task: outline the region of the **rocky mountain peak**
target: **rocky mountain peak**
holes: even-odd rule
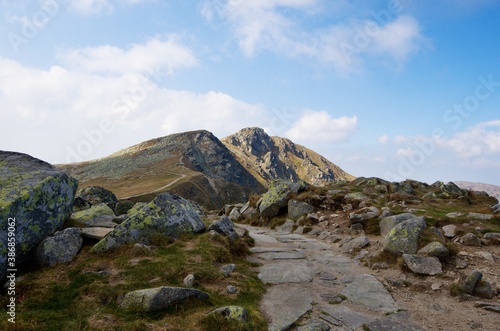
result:
[[[268,153],[275,147],[272,139],[262,128],[254,127],[245,128],[232,135],[229,136],[223,139],[225,143],[236,146],[245,151],[246,154],[252,155],[256,157],[261,157]]]

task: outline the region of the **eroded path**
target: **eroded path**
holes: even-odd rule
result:
[[[414,324],[408,312],[401,311],[398,304],[380,282],[354,259],[341,253],[335,245],[316,238],[310,238],[304,235],[284,233],[273,230],[242,225],[237,225],[246,228],[255,241],[255,245],[251,250],[253,254],[250,258],[253,262],[260,263],[259,276],[264,283],[268,284],[268,289],[261,303],[261,311],[267,316],[270,330],[393,330],[404,331],[425,329]]]

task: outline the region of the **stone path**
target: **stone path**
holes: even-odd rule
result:
[[[268,229],[241,225],[237,225],[246,228],[255,241],[255,245],[251,250],[253,254],[249,259],[253,262],[259,263],[259,278],[269,286],[261,304],[261,310],[269,320],[269,330],[392,330],[405,331],[425,330],[413,324],[408,313],[399,310],[398,304],[380,282],[355,260],[343,254],[333,245],[320,240],[297,234],[289,234]]]

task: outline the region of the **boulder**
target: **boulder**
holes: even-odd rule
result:
[[[490,283],[483,281],[479,281],[476,285],[473,291],[473,295],[486,299],[493,299],[495,295],[495,293]]]
[[[103,239],[92,248],[90,252],[103,252],[116,247],[126,244],[138,242],[148,244],[154,236],[173,237],[177,237],[183,233],[199,233],[205,230],[205,226],[200,216],[200,211],[193,206],[189,201],[185,199],[170,193],[161,193],[152,201],[134,214],[118,226]]]
[[[384,241],[383,250],[397,255],[406,254],[415,254],[418,249],[418,242],[420,235],[427,225],[424,220],[420,218],[416,218],[414,219],[406,220],[392,228],[386,236]]]
[[[444,234],[445,237],[449,238],[453,238],[457,235],[456,232],[457,228],[455,225],[451,224],[442,227]]]
[[[380,215],[380,211],[378,208],[371,206],[372,207],[368,207],[362,208],[354,212],[349,214],[350,220],[350,224],[361,223],[365,223],[369,220],[377,217]]]
[[[81,230],[78,228],[68,228],[54,233],[54,235],[46,238],[37,246],[35,254],[35,260],[38,265],[45,266],[52,266],[59,263],[72,261],[81,248],[83,241],[81,234]]]
[[[406,220],[417,218],[418,217],[413,214],[409,213],[401,213],[403,214],[394,215],[386,217],[381,220],[379,224],[381,235],[384,236],[395,226],[400,223]],[[422,219],[423,221],[423,216]]]
[[[276,216],[279,212],[281,208],[287,206],[289,198],[293,193],[297,193],[302,187],[300,184],[296,183],[279,180],[274,180],[270,185],[269,189],[262,197],[261,201],[259,205],[259,211],[262,217],[266,217],[268,218]]]
[[[470,274],[468,275],[461,286],[464,292],[468,294],[472,294],[478,282],[480,282],[483,276],[481,272],[477,270],[475,270]]]
[[[80,196],[93,205],[101,203],[105,203],[107,205],[112,209],[114,209],[118,201],[115,195],[110,191],[104,188],[97,186],[92,186],[81,189],[77,192],[77,195]]]
[[[135,203],[130,200],[122,200],[117,202],[114,209],[114,213],[117,215],[120,215],[127,214],[128,211],[134,207]]]
[[[16,266],[26,261],[32,256],[32,252],[43,239],[61,229],[64,222],[70,215],[78,183],[77,180],[58,170],[50,164],[25,154],[0,151],[0,229],[0,266],[0,281],[5,278],[8,252],[8,229],[12,229],[16,239]]]
[[[407,254],[403,254],[402,256],[406,264],[411,271],[417,274],[426,275],[432,275],[430,276],[436,275],[442,273],[442,266],[438,259],[438,258],[432,256],[428,257],[419,255]]]
[[[481,239],[474,234],[472,233],[467,233],[461,238],[461,242],[463,245],[470,246],[482,246]]]
[[[81,197],[77,197],[74,199],[72,211],[74,213],[91,208],[92,204],[83,198]]]
[[[418,251],[418,254],[432,256],[436,257],[440,259],[445,259],[449,257],[450,253],[448,249],[441,243],[436,241],[428,244]]]
[[[492,244],[496,245],[500,245],[500,233],[487,233],[482,236]]]
[[[232,209],[228,216],[228,218],[232,221],[238,221],[241,217],[241,213],[239,208],[236,207]]]
[[[346,253],[359,250],[364,247],[370,244],[369,240],[367,236],[360,236],[353,239],[342,245],[342,252]]]
[[[248,319],[248,313],[246,309],[242,307],[238,306],[226,306],[228,307],[224,307],[216,309],[208,313],[208,315],[218,315],[222,316],[227,319],[236,321],[241,323],[245,323]]]
[[[492,212],[496,214],[499,213],[500,213],[500,204],[495,204],[497,205],[493,205],[492,208]]]
[[[120,306],[125,309],[147,312],[152,312],[164,310],[174,305],[178,305],[181,303],[192,299],[206,301],[209,297],[207,293],[194,289],[189,288],[169,287],[163,286],[165,287],[160,287],[148,289],[138,290],[126,293]]]
[[[314,211],[314,207],[309,204],[309,203],[297,200],[292,199],[288,201],[288,217],[292,219],[292,220],[296,220],[302,216],[313,212]]]
[[[103,222],[111,222],[115,215],[112,209],[103,203],[99,203],[92,206],[91,208],[76,212],[71,215],[71,220],[75,222],[79,226],[103,226]],[[105,227],[115,227],[111,225]]]
[[[209,226],[208,231],[214,230],[218,233],[227,237],[231,240],[235,240],[239,237],[235,231],[233,222],[226,216],[224,215],[217,220],[213,221],[211,225]]]

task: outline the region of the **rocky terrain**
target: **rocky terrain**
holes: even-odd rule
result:
[[[97,185],[112,191],[121,199],[130,199],[136,202],[148,202],[159,193],[168,191],[190,199],[209,209],[219,208],[228,203],[244,201],[252,194],[261,194],[272,179],[296,180],[300,179],[315,185],[324,185],[333,180],[341,180],[354,178],[323,157],[286,139],[268,136],[261,128],[248,128],[221,141],[208,131],[197,131],[175,134],[147,141],[117,152],[107,157],[92,161],[56,166],[78,180],[81,188]]]
[[[225,204],[222,208],[208,209],[175,193],[152,190],[148,201],[135,202],[103,187],[86,185],[77,189],[77,180],[46,163],[24,154],[1,152],[0,225],[14,234],[1,237],[0,259],[6,266],[14,248],[14,274],[3,267],[1,276],[6,282],[0,297],[6,318],[0,320],[0,329],[17,330],[380,330],[497,330],[500,310],[500,207],[497,199],[484,192],[463,189],[453,183],[437,182],[431,185],[415,181],[388,182],[378,178],[332,181],[318,187],[302,180],[272,180],[261,195],[241,193],[238,203]],[[120,152],[101,163],[90,164],[88,169],[115,179],[125,192],[134,163],[149,167],[165,160],[164,149],[175,142],[161,138]],[[227,163],[206,161],[215,158],[212,150],[223,151],[225,147],[205,131],[183,134],[190,153],[174,165],[213,178],[226,178],[228,173],[220,164],[229,164],[232,153],[227,154]],[[237,185],[261,185],[251,173],[250,177]],[[122,164],[123,160],[130,163],[112,172],[110,167]],[[180,155],[171,147],[172,162]],[[245,174],[242,166],[235,178]],[[198,146],[212,146],[203,152]]]
[[[500,186],[489,184],[483,183],[479,183],[464,181],[455,181],[455,184],[464,189],[478,191],[483,191],[494,197],[495,197],[500,200]]]
[[[310,150],[300,145],[295,144],[288,139],[279,137],[272,137],[266,134],[264,130],[260,128],[246,128],[221,140],[229,149],[234,155],[237,160],[264,185],[267,186],[269,182],[275,179],[281,179],[293,181],[302,180],[313,185],[322,186],[329,184],[333,181],[342,180],[353,180],[355,177],[347,173],[325,158]]]

